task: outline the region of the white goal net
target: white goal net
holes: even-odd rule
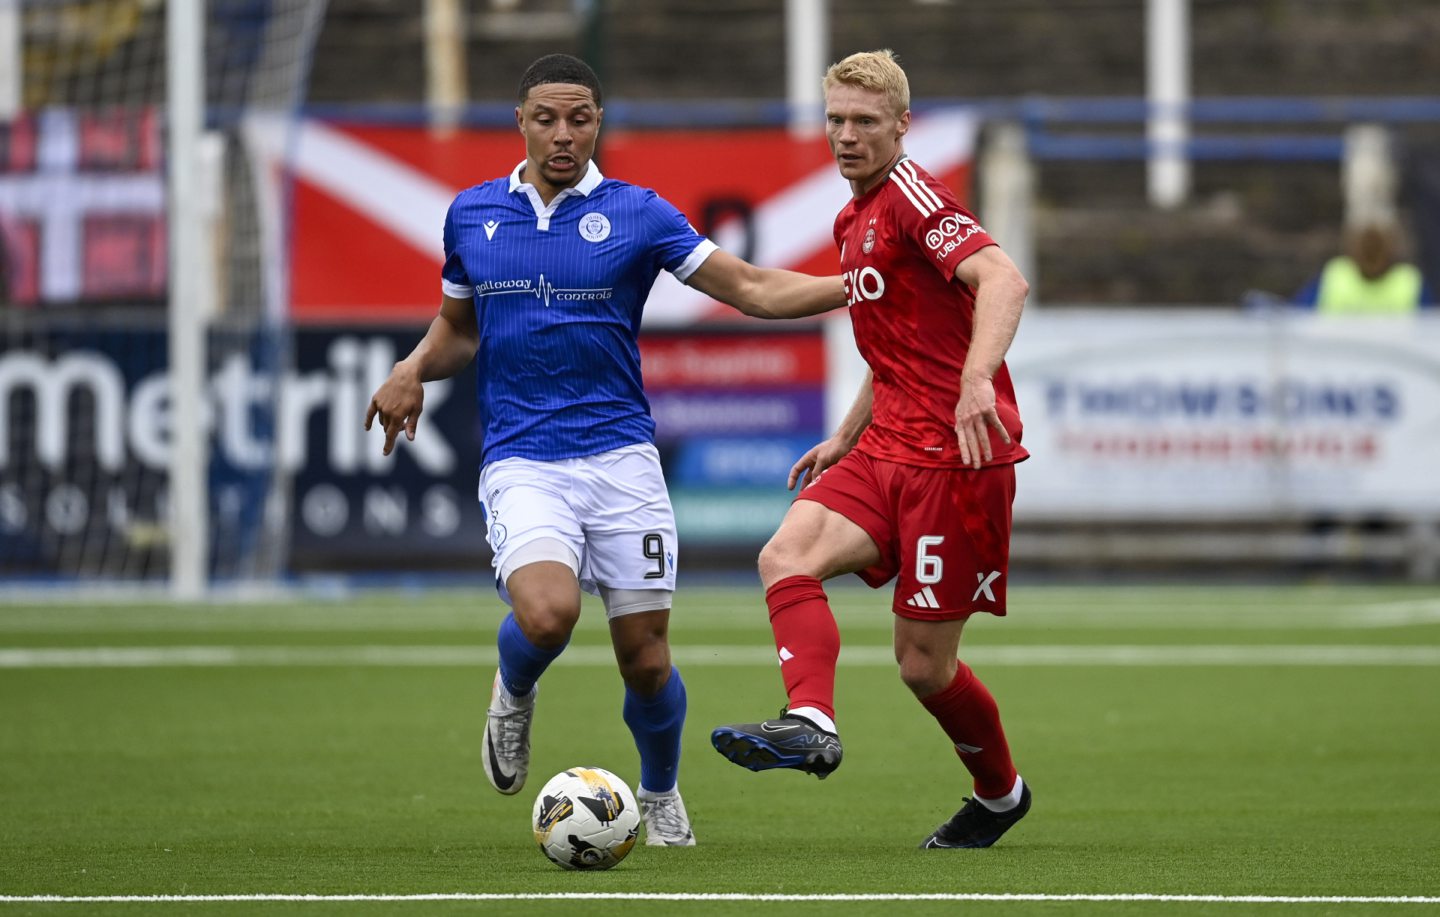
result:
[[[257,169],[246,149],[247,124],[286,124],[302,100],[310,57],[325,0],[172,0],[203,5],[204,135],[195,155],[185,162],[202,225],[194,246],[199,295],[179,306],[194,311],[206,330],[193,378],[176,378],[167,347],[167,313],[176,272],[170,261],[167,54],[200,36],[170,36],[164,0],[0,0],[0,581],[166,583],[173,573],[171,461],[176,437],[175,391],[199,391],[204,443],[194,475],[202,484],[206,541],[203,577],[218,580],[269,579],[278,573],[284,556],[284,508],[274,432],[278,379],[288,357],[284,283],[285,194],[272,169]]]

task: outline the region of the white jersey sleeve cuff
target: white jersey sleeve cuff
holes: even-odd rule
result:
[[[675,278],[683,283],[691,276],[718,247],[714,242],[707,238],[702,240],[680,266],[671,272]]]
[[[442,292],[447,296],[458,299],[471,299],[474,294],[473,288],[467,285],[457,284],[449,281],[442,278]]]

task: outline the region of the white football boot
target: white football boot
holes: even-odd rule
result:
[[[694,846],[696,842],[686,809],[677,787],[668,793],[651,793],[642,786],[636,795],[646,831],[646,846]]]
[[[513,795],[522,789],[527,778],[530,753],[530,731],[538,685],[526,696],[514,697],[504,686],[497,669],[487,714],[487,724],[482,744],[482,756],[485,772],[492,785],[502,794]]]

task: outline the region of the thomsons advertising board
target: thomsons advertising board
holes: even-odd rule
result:
[[[1034,456],[1021,467],[1016,506],[1017,519],[1241,519],[1303,517],[1329,513],[1385,514],[1400,518],[1435,518],[1440,508],[1435,458],[1440,452],[1440,319],[1341,319],[1302,314],[1242,315],[1182,310],[1161,314],[1073,310],[1027,316],[1008,359],[1025,421],[1025,443]]]

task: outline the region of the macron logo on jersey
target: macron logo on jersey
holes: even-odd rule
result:
[[[483,227],[486,235],[487,241],[492,240],[499,225],[494,219],[484,222]]]

